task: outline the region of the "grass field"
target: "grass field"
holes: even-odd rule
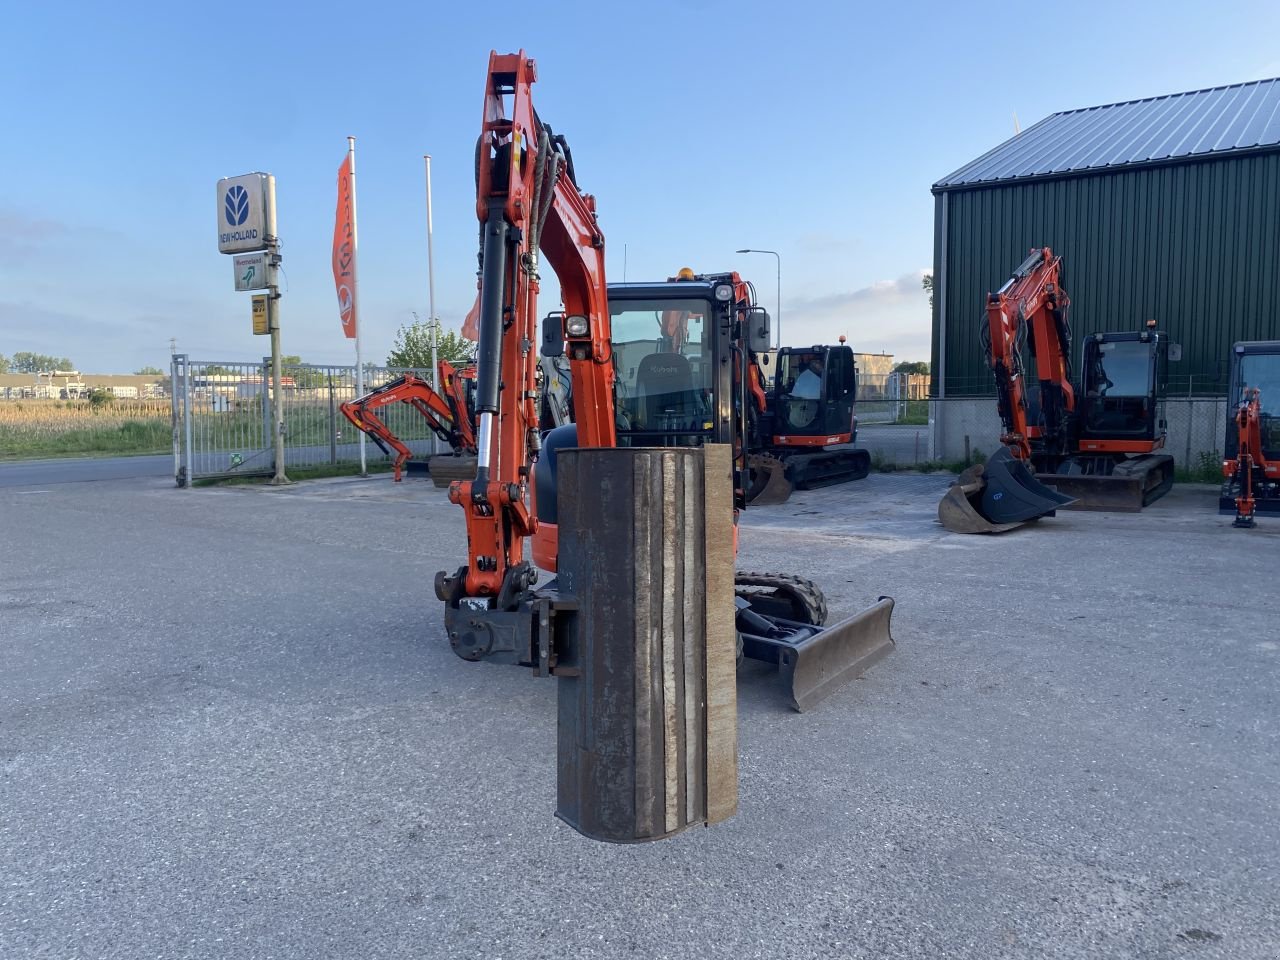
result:
[[[96,406],[87,401],[24,400],[20,401],[0,401],[0,459],[27,459],[44,457],[145,454],[163,453],[171,449],[172,428],[169,401],[141,401],[119,400]]]

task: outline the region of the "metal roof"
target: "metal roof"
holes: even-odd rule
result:
[[[1270,79],[1055,113],[935,183],[934,191],[1016,179],[1053,177],[1094,170],[1157,164],[1203,156],[1218,156],[1264,148],[1280,148],[1280,79]]]

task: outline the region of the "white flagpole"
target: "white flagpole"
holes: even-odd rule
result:
[[[365,392],[360,333],[361,319],[358,304],[358,240],[356,194],[355,149],[355,138],[348,135],[351,187],[352,248],[352,308],[356,321],[355,353],[356,357],[356,388],[357,396],[363,396]],[[364,431],[358,431],[361,476],[367,475],[365,436]]]
[[[431,171],[431,155],[424,155],[426,178],[426,200],[429,292],[429,321],[432,333],[432,359],[431,382],[433,389],[439,392],[438,373],[438,322],[435,309],[433,251]],[[433,453],[437,452],[437,440],[433,432],[431,444]]]

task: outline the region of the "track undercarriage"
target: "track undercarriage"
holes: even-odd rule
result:
[[[892,651],[895,644],[890,629],[894,600],[883,596],[867,609],[829,625],[826,598],[814,582],[794,575],[742,572],[735,576],[735,622],[739,643],[739,659],[748,658],[776,665],[793,709],[807,711]],[[468,661],[487,660],[530,667],[541,676],[556,676],[559,652],[572,642],[572,614],[578,609],[575,599],[561,594],[556,579],[535,590],[537,570],[527,563],[512,568],[511,586],[491,602],[465,597],[462,590],[463,569],[452,577],[437,577],[436,595],[446,603],[445,626],[454,653]]]

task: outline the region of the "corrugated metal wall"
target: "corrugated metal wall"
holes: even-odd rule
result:
[[[1250,156],[953,191],[936,197],[934,326],[932,368],[938,374],[942,298],[946,300],[945,396],[989,395],[994,387],[977,338],[987,292],[998,288],[1033,246],[1050,246],[1065,259],[1064,285],[1071,297],[1076,354],[1084,336],[1095,331],[1133,329],[1152,316],[1184,347],[1184,361],[1170,366],[1171,392],[1220,393],[1226,390],[1229,346],[1236,340],[1280,339],[1280,152]],[[941,263],[944,216],[947,234],[946,264]]]

